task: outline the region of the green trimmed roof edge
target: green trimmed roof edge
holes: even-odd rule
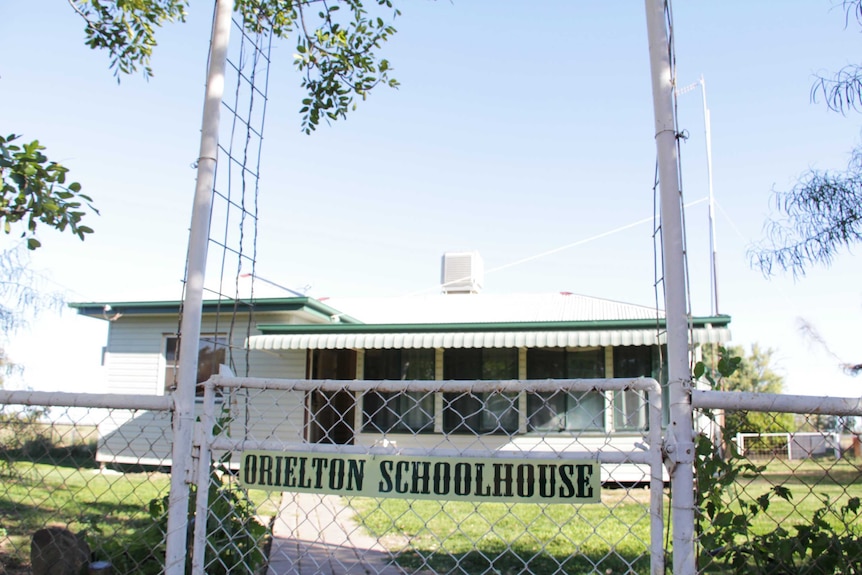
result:
[[[335,309],[313,298],[303,297],[292,298],[267,298],[248,301],[230,299],[202,301],[204,313],[213,313],[220,311],[232,310],[235,304],[239,310],[244,311],[252,305],[255,312],[276,311],[304,311],[328,319],[337,316],[343,324],[359,324],[358,320]],[[68,307],[77,310],[78,314],[101,319],[107,314],[138,315],[151,315],[178,314],[182,302],[177,300],[163,300],[165,301],[75,302],[67,303]],[[105,311],[106,306],[110,306],[110,312]]]
[[[504,322],[425,324],[310,324],[299,325],[295,324],[258,324],[257,328],[265,335],[312,334],[390,333],[479,332],[508,331],[548,331],[571,330],[622,329],[646,329],[665,326],[665,319],[622,319],[619,320]],[[692,318],[692,327],[703,328],[709,325],[720,328],[725,327],[730,323],[731,317],[727,315]]]

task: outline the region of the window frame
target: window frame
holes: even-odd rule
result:
[[[648,430],[648,404],[645,392],[639,390],[613,391],[613,430],[623,432],[642,432]],[[619,378],[654,377],[658,368],[655,364],[657,346],[642,345],[644,346],[614,346],[613,351],[613,369],[614,377]],[[631,356],[626,358],[621,356],[627,354]],[[626,365],[622,362],[634,362]]]
[[[527,393],[527,431],[541,433],[563,433],[584,432],[605,433],[607,429],[606,417],[607,403],[606,393],[600,391],[588,392],[560,392]],[[604,378],[607,370],[605,347],[575,348],[560,348],[531,348],[527,350],[526,359],[527,379],[561,379]],[[597,408],[592,417],[584,417],[589,425],[570,425],[569,418],[572,413],[584,410],[584,404],[598,402]],[[559,406],[555,412],[552,408],[550,421],[557,421],[556,425],[542,425],[537,421],[542,405],[550,409],[553,403]],[[586,368],[573,362],[576,356],[584,356],[588,354],[595,354],[591,361],[592,367]],[[550,354],[558,354],[561,361],[553,362],[548,361]],[[546,356],[543,363],[538,356]]]
[[[382,392],[370,391],[365,393],[362,399],[361,432],[366,433],[389,434],[396,433],[423,434],[435,433],[436,415],[436,399],[434,393],[414,392]],[[379,349],[365,350],[363,361],[363,380],[434,380],[436,373],[436,350],[432,348],[418,348],[414,349]],[[411,423],[409,419],[403,416],[412,412],[418,415],[418,421]],[[420,365],[411,369],[411,363],[424,354],[429,357],[420,357]],[[402,417],[392,417],[401,413]]]
[[[200,399],[203,395],[203,383],[213,375],[217,373],[218,365],[226,363],[228,350],[230,346],[228,333],[201,333],[198,343],[198,364],[195,397]],[[161,360],[163,364],[161,389],[163,394],[169,393],[176,390],[177,374],[180,357],[180,346],[181,336],[175,333],[163,335],[161,347]],[[209,366],[206,365],[206,360],[202,360],[201,353],[205,351],[208,343],[214,343],[213,348],[216,353],[215,362],[209,361]]]
[[[492,435],[514,435],[520,432],[520,394],[502,393],[443,393],[443,434]],[[444,380],[519,380],[519,348],[446,348],[443,353]],[[495,411],[488,408],[491,402],[503,401],[503,410]],[[455,361],[455,355],[461,355],[460,361]]]

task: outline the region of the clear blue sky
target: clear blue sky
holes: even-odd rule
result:
[[[309,296],[398,295],[433,290],[439,281],[439,257],[448,250],[479,250],[488,271],[486,292],[571,292],[648,305],[655,301],[652,226],[645,223],[593,241],[581,241],[650,217],[653,211],[654,129],[643,2],[475,1],[405,2],[395,39],[384,48],[402,88],[377,90],[348,118],[307,137],[299,131],[300,81],[292,66],[293,44],[275,45],[264,148],[258,273],[294,290],[310,285]],[[856,396],[860,382],[841,374],[836,362],[798,333],[799,317],[812,323],[842,359],[861,361],[858,327],[862,312],[858,267],[853,254],[841,254],[829,269],[815,268],[801,281],[784,274],[768,280],[749,266],[746,250],[761,237],[773,189],[786,189],[806,168],[841,169],[859,138],[860,116],[843,117],[809,101],[813,74],[835,70],[859,57],[860,28],[854,21],[846,30],[840,1],[789,0],[777,3],[677,1],[673,6],[679,83],[686,86],[704,75],[712,117],[712,142],[717,218],[720,312],[732,315],[733,343],[775,348],[775,364],[792,392]],[[2,131],[41,139],[51,157],[66,164],[103,213],[91,222],[97,232],[84,243],[46,231],[32,262],[72,301],[179,299],[197,156],[211,2],[194,1],[187,23],[162,29],[153,61],[155,78],[124,77],[119,86],[109,70],[107,55],[84,47],[82,23],[65,3],[45,0],[11,0],[0,11],[0,127]],[[26,368],[25,384],[39,389],[100,387],[99,352],[105,341],[105,324],[66,312],[61,318],[45,317],[10,343],[9,350]],[[690,134],[681,156],[686,200],[693,203],[707,196],[701,92],[693,91],[679,98],[681,127]],[[709,315],[707,206],[701,201],[686,212],[694,314]],[[576,246],[514,266],[507,265],[576,242]]]

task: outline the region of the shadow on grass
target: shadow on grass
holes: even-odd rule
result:
[[[0,448],[0,468],[5,464],[11,464],[25,462],[44,464],[62,467],[84,469],[94,469],[100,467],[95,458],[97,447],[97,442],[67,446],[57,446],[42,438],[28,441],[18,448]]]
[[[511,575],[523,573],[543,574],[548,573],[564,573],[568,575],[583,575],[595,573],[615,573],[650,574],[650,560],[648,555],[628,556],[612,550],[602,553],[576,553],[569,555],[554,554],[545,550],[536,551],[530,548],[513,543],[506,545],[502,541],[478,545],[475,550],[464,553],[448,553],[418,549],[409,549],[395,555],[397,563],[408,570],[430,570],[437,573],[499,573],[503,575]]]

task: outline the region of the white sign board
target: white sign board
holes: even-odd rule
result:
[[[548,460],[513,458],[465,458],[333,454],[269,451],[247,451],[242,454],[239,482],[247,488],[279,491],[317,493],[356,496],[486,502],[536,503],[600,503],[600,466],[595,460]]]

